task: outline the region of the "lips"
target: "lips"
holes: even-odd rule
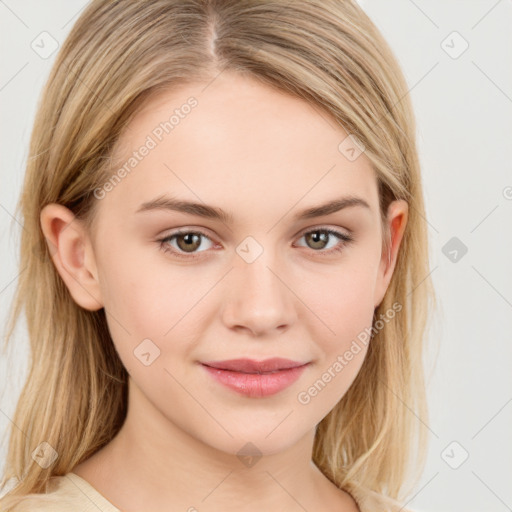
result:
[[[237,359],[218,361],[207,361],[202,363],[202,364],[212,368],[231,371],[240,373],[253,374],[259,374],[272,373],[302,366],[308,363],[300,362],[283,358],[273,358],[261,361],[244,358]]]
[[[249,359],[237,359],[221,361],[208,361],[201,364],[206,373],[217,382],[237,393],[252,398],[262,398],[277,394],[290,386],[297,381],[311,362],[304,363],[282,358],[273,358],[262,361],[257,361]]]

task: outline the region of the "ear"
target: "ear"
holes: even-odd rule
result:
[[[42,210],[40,217],[41,228],[49,246],[51,256],[57,270],[67,287],[75,302],[83,308],[88,310],[95,311],[103,307],[95,259],[90,239],[82,222],[76,218],[69,209],[56,203],[46,205]]]
[[[387,251],[383,250],[378,272],[374,300],[375,308],[379,306],[383,299],[393,274],[396,263],[398,252],[403,236],[407,222],[408,216],[408,203],[404,200],[396,200],[391,202],[388,208],[387,219],[387,224],[390,238]]]

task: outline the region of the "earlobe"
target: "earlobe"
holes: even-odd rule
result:
[[[85,309],[95,311],[103,307],[101,294],[94,256],[88,235],[81,221],[67,208],[61,205],[53,203],[45,206],[41,212],[40,218],[41,228],[46,239],[53,262],[58,272],[76,303]]]
[[[396,264],[398,253],[403,237],[408,218],[408,203],[404,200],[395,200],[389,205],[387,219],[389,234],[390,237],[389,242],[388,251],[383,251],[380,263],[375,292],[375,300],[374,304],[375,308],[381,303],[391,280]]]

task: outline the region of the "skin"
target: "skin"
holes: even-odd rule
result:
[[[68,209],[58,204],[47,205],[41,213],[41,226],[49,244],[54,247],[53,262],[77,304],[90,311],[105,308],[113,342],[129,374],[129,409],[123,428],[109,444],[73,470],[124,512],[147,510],[253,511],[358,510],[353,498],[330,482],[311,461],[315,428],[347,391],[359,371],[368,347],[364,347],[307,405],[298,402],[297,393],[308,389],[350,346],[359,333],[371,327],[374,310],[382,301],[394,269],[398,250],[407,220],[407,202],[395,201],[387,212],[393,242],[389,254],[383,252],[376,177],[365,154],[350,162],[337,148],[348,134],[330,118],[302,100],[285,94],[246,77],[223,72],[203,93],[204,83],[158,93],[132,121],[115,153],[121,162],[141,146],[154,128],[193,95],[199,103],[117,186],[98,201],[98,214],[90,233]],[[277,356],[311,363],[296,382],[276,395],[260,398],[242,396],[214,381],[197,362],[245,357],[261,360]],[[180,212],[160,210],[135,214],[140,205],[164,193],[222,208],[233,215],[233,224]],[[371,208],[355,206],[317,218],[293,221],[294,213],[348,194],[364,198]],[[183,259],[164,252],[158,240],[179,228],[202,231],[207,236],[199,239],[191,256],[177,238],[166,243],[184,255]],[[322,246],[303,234],[326,226],[355,237],[337,253],[327,251],[345,242],[331,235]],[[148,337],[160,349],[160,355],[147,367],[133,352]],[[250,235],[264,251],[249,264],[235,250]],[[248,442],[253,443],[263,456],[249,468],[236,454]]]

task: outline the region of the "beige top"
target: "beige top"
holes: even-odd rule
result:
[[[63,476],[55,476],[50,479],[48,492],[43,494],[29,494],[15,507],[14,512],[123,512],[110,502],[88,482],[76,474],[71,472]],[[361,512],[408,512],[399,503],[376,493],[361,493],[354,491],[350,493],[356,501]]]
[[[74,473],[70,472],[63,476],[55,476],[50,479],[49,489],[47,493],[43,494],[28,494],[15,508],[13,512],[122,512],[117,508],[102,495],[88,482]]]

